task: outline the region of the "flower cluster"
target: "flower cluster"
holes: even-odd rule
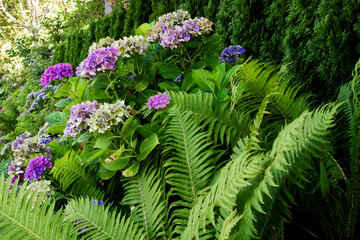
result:
[[[70,110],[71,114],[69,115],[69,119],[67,123],[66,127],[64,131],[64,135],[68,137],[76,137],[79,132],[83,130],[87,122],[90,118],[91,114],[95,113],[99,106],[96,100],[92,101],[94,102],[87,101],[80,104],[74,105]]]
[[[51,182],[52,181],[42,180],[40,181],[35,181],[28,185],[27,188],[28,189],[32,188],[31,189],[32,192],[37,191],[37,196],[38,196],[42,193],[46,193],[47,196],[50,196],[54,194],[54,191],[50,188]]]
[[[47,92],[48,93],[51,89],[55,94],[57,91],[61,86],[61,83],[60,85],[54,86],[48,85],[43,87],[43,88],[36,92],[32,92],[27,95],[27,100],[24,107],[23,108],[23,113],[19,116],[24,115],[25,115],[29,113],[34,110],[35,110],[35,108],[39,106],[39,102],[48,98]],[[32,100],[34,101],[31,102],[31,99]]]
[[[112,45],[112,44],[115,40],[111,38],[108,36],[105,38],[100,39],[97,43],[94,42],[89,48],[89,54],[90,54],[96,50],[96,49],[108,47]]]
[[[31,182],[33,180],[38,181],[36,180],[40,179],[41,175],[46,169],[47,168],[52,168],[51,159],[46,157],[47,156],[38,156],[32,159],[31,159],[27,167],[24,175],[25,179],[26,180]]]
[[[136,53],[141,55],[145,54],[148,47],[149,47],[149,43],[147,39],[140,35],[134,35],[136,36],[125,37],[116,41],[112,44],[112,46],[118,49],[123,57],[130,57],[130,56],[135,54]]]
[[[47,86],[51,81],[59,79],[60,80],[64,78],[62,77],[70,77],[74,75],[72,65],[68,63],[60,63],[53,66],[51,66],[47,69],[45,71],[42,75],[41,77],[41,81],[40,85]]]
[[[150,41],[155,42],[159,42],[165,48],[167,47],[171,49],[183,46],[181,42],[185,42],[189,41],[191,36],[196,36],[211,32],[213,23],[204,17],[191,19],[190,15],[187,11],[179,10],[178,11],[166,14],[160,17],[154,26],[154,28],[148,33],[148,37]]]
[[[183,80],[183,74],[180,74],[176,79],[175,77],[174,82],[182,82]]]
[[[112,46],[108,46],[110,47],[96,49],[96,50],[89,54],[85,60],[76,68],[76,74],[78,77],[82,77],[86,79],[92,78],[96,76],[98,72],[103,72],[106,70],[116,70],[115,63],[120,55],[120,51],[116,48]]]
[[[162,93],[164,94],[160,94],[160,93],[154,96],[149,98],[147,104],[150,110],[153,106],[155,109],[164,108],[165,108],[171,99],[172,98],[168,97],[166,92]]]
[[[93,132],[97,131],[100,133],[104,133],[108,130],[110,130],[111,126],[116,126],[120,122],[124,123],[124,119],[130,116],[131,107],[125,105],[124,101],[119,101],[114,104],[110,104],[106,103],[102,104],[99,104],[99,107],[94,114],[92,114],[90,118],[87,122],[87,125],[90,127],[89,132]]]
[[[239,45],[235,46],[231,46],[230,44],[230,46],[224,49],[222,53],[220,59],[219,57],[220,62],[226,62],[235,63],[238,59],[240,55],[244,53],[245,50]]]
[[[16,138],[12,143],[12,150],[14,153],[14,158],[16,161],[23,162],[27,162],[29,158],[30,159],[36,154],[45,154],[49,156],[52,149],[45,144],[52,141],[50,137],[46,133],[46,129],[50,126],[47,122],[40,130],[36,137],[30,137],[30,133],[28,132],[27,131],[17,137]]]
[[[18,177],[21,184],[24,179],[24,175],[25,169],[24,163],[21,161],[13,160],[8,168],[8,175],[11,176],[12,176],[11,181],[11,187]]]

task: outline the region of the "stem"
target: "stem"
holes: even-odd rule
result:
[[[189,59],[191,66],[192,64],[193,59],[190,57],[189,52],[188,52],[186,47],[184,47],[185,52],[187,55]]]
[[[116,99],[118,99],[118,98],[114,85],[114,83],[116,79],[115,77],[114,81],[111,81],[110,77],[106,71],[105,73],[110,82],[109,88],[110,87],[111,87],[115,95]]]
[[[137,60],[135,55],[133,55],[134,61],[136,66],[137,74],[140,75],[140,72]]]

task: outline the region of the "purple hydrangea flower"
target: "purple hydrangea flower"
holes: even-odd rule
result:
[[[24,167],[23,162],[14,160],[14,162],[13,160],[8,168],[8,175],[11,176],[12,176],[11,181],[11,188],[13,184],[19,177],[19,182],[21,183],[24,179],[25,165]]]
[[[165,48],[167,47],[171,49],[176,48],[180,46],[183,46],[181,42],[186,42],[190,40],[190,34],[183,28],[179,26],[175,26],[175,27],[169,29],[164,27],[163,28],[162,34],[160,38],[160,44]]]
[[[181,74],[176,78],[175,77],[174,82],[182,82],[183,80],[183,75]]]
[[[116,48],[112,46],[108,46],[110,47],[96,49],[94,52],[90,53],[86,59],[75,69],[77,69],[76,74],[78,77],[82,77],[86,79],[92,78],[96,76],[99,71],[103,72],[106,70],[116,70],[115,63],[120,55],[120,51]]]
[[[68,137],[76,137],[79,131],[81,131],[84,127],[84,126],[89,119],[91,114],[95,113],[98,108],[98,104],[96,100],[92,101],[94,102],[87,101],[80,104],[74,105],[70,110],[71,114],[69,115],[69,119],[67,123],[66,127],[64,131],[64,135]]]
[[[226,62],[235,63],[238,59],[240,55],[244,53],[245,50],[239,45],[235,46],[230,45],[230,46],[224,49],[222,53],[220,59],[219,57],[220,62]]]
[[[171,100],[171,98],[167,96],[167,93],[165,92],[162,94],[160,94],[160,93],[154,96],[149,98],[147,104],[150,110],[153,106],[155,109],[164,108],[165,108],[168,103],[169,105],[169,100]]]
[[[46,168],[52,168],[51,159],[46,157],[47,156],[38,156],[31,160],[30,161],[27,167],[24,175],[25,179],[31,182],[32,180],[36,180],[36,181],[40,178],[42,173],[46,170]]]
[[[133,81],[135,76],[134,74],[131,75],[127,78],[130,78],[131,81]]]
[[[47,69],[45,71],[42,75],[41,77],[41,81],[40,85],[46,86],[52,81],[59,79],[60,80],[64,78],[62,77],[70,77],[74,75],[72,65],[68,63],[60,63],[53,66],[51,66]]]

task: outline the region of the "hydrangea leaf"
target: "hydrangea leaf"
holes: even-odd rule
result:
[[[146,36],[146,34],[150,31],[151,27],[150,24],[146,23],[143,24],[139,26],[141,27],[139,27],[135,30],[135,34],[138,35]]]
[[[144,160],[151,152],[159,143],[159,141],[157,135],[154,133],[151,135],[142,142],[140,146],[140,154],[137,156],[137,160],[140,161]]]
[[[94,148],[106,148],[111,145],[113,137],[113,133],[109,132],[106,132],[106,133],[99,135],[96,140]]]
[[[101,179],[106,180],[107,180],[113,177],[116,173],[116,171],[112,171],[108,169],[103,166],[100,166],[98,171],[98,175]]]
[[[133,155],[131,155],[131,150],[125,149],[124,145],[122,145],[119,149],[108,158],[106,159],[102,159],[101,162],[102,166],[109,170],[114,171],[125,169],[129,162],[130,162],[131,158],[136,157]]]
[[[56,103],[55,106],[59,108],[65,107],[70,104],[70,103],[74,101],[74,99],[68,98],[64,99],[63,99]]]
[[[166,90],[164,89],[169,90],[178,91],[179,89],[179,88],[174,82],[166,81],[165,82],[161,82],[161,83],[157,85],[161,88],[159,89]]]
[[[87,141],[89,139],[95,134],[92,133],[86,132],[82,134],[76,141],[80,143],[83,142]]]
[[[213,76],[212,76],[211,72],[208,71],[203,69],[195,69],[193,70],[192,71],[192,78],[196,85],[197,85],[201,88],[206,91],[210,91],[214,92],[215,90],[215,84],[212,80]]]
[[[160,67],[159,72],[159,74],[163,77],[169,79],[174,79],[180,75],[181,73],[181,71],[176,65],[172,64],[164,64]]]
[[[56,97],[54,98],[67,97],[76,97],[75,93],[72,90],[70,84],[66,84],[64,85],[59,88],[54,96]]]
[[[110,83],[110,81],[107,76],[103,74],[98,74],[100,75],[95,76],[92,82],[92,87],[96,89],[104,89],[108,87]]]
[[[122,172],[122,175],[125,177],[131,177],[136,175],[139,170],[140,164],[140,162],[135,162],[132,166]]]
[[[45,120],[50,123],[53,124],[57,123],[61,123],[66,124],[67,120],[67,118],[64,112],[53,112],[51,113],[45,117]]]

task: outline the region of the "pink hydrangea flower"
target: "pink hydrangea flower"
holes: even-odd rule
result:
[[[153,106],[155,109],[164,108],[165,108],[171,99],[172,98],[168,97],[166,92],[162,93],[164,94],[160,94],[160,93],[154,96],[149,98],[147,104],[150,110]]]

